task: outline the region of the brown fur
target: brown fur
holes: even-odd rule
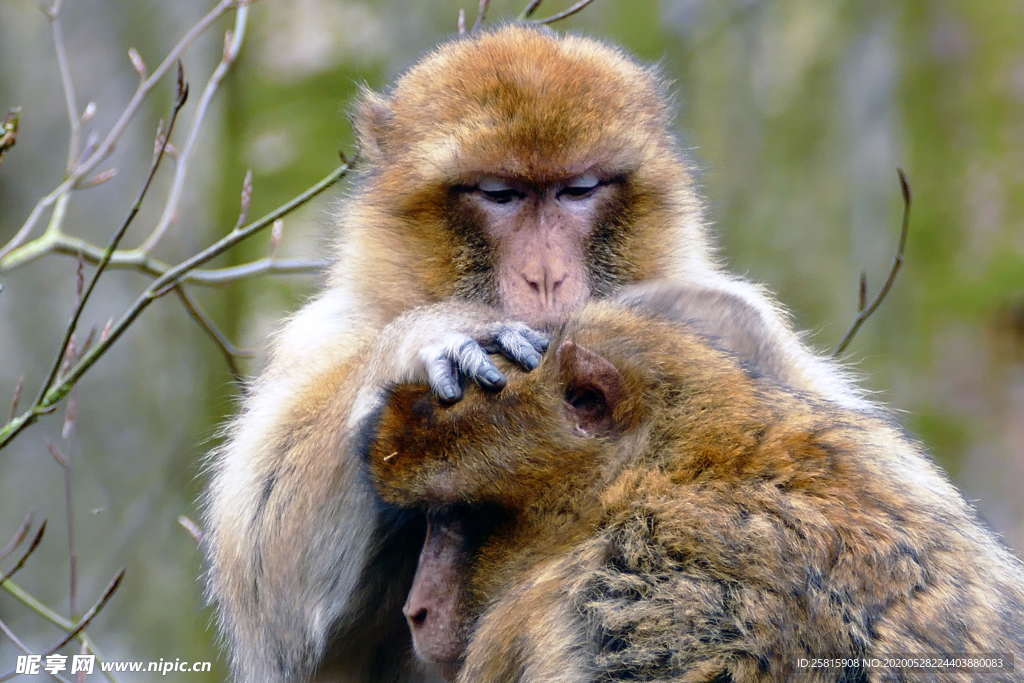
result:
[[[416,387],[398,388],[378,420],[377,439],[367,454],[378,492],[387,503],[413,509],[460,504],[504,511],[494,533],[477,550],[467,580],[479,616],[458,681],[787,680],[800,672],[815,680],[902,680],[920,675],[894,668],[797,670],[798,659],[1001,654],[1024,662],[1024,569],[978,522],[967,504],[913,442],[888,421],[847,410],[745,371],[737,360],[688,328],[648,319],[609,305],[591,304],[568,325],[563,337],[609,360],[621,373],[621,397],[613,405],[615,430],[600,437],[576,431],[563,397],[578,378],[550,352],[537,372],[516,375],[498,396],[477,392],[455,407],[442,407]],[[928,680],[973,680],[976,675],[930,672]],[[1006,671],[985,680],[1014,680]]]
[[[715,261],[691,175],[669,132],[670,114],[657,74],[594,40],[511,26],[445,43],[417,64],[384,95],[365,92],[354,118],[361,144],[362,172],[343,209],[335,264],[325,289],[285,324],[276,338],[269,367],[252,386],[236,419],[227,427],[225,443],[210,457],[211,483],[204,501],[209,594],[229,649],[235,679],[261,683],[321,678],[332,680],[413,680],[428,675],[411,662],[400,607],[416,561],[401,541],[422,531],[413,523],[378,510],[353,452],[362,445],[361,415],[389,384],[408,378],[399,364],[414,356],[409,347],[426,331],[436,332],[462,314],[457,302],[476,301],[502,309],[492,279],[492,245],[451,209],[451,186],[463,173],[508,171],[542,179],[577,172],[579,164],[602,164],[622,177],[622,189],[587,248],[594,295],[609,295],[632,283],[656,279],[725,291],[752,306],[783,356],[795,385],[863,409],[871,408],[837,368],[808,352],[787,326],[784,315],[760,288],[724,273]],[[459,331],[475,330],[476,313],[465,313]]]

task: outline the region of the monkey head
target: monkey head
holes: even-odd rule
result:
[[[680,249],[704,254],[699,204],[689,173],[670,130],[672,116],[657,72],[596,41],[541,29],[514,25],[460,38],[441,46],[409,70],[386,95],[364,91],[353,115],[365,171],[363,184],[349,210],[346,230],[392,254],[369,281],[379,296],[402,296],[404,306],[418,297],[425,303],[454,295],[488,303],[527,323],[557,320],[590,298],[605,296],[625,283],[678,274]],[[382,279],[401,284],[397,287],[382,287]]]
[[[470,388],[461,403],[441,403],[424,387],[407,385],[394,388],[368,431],[367,466],[382,503],[424,514],[428,529],[404,609],[418,657],[456,670],[477,618],[486,607],[487,601],[535,562],[591,532],[598,517],[600,492],[628,460],[643,451],[659,376],[642,362],[668,326],[618,311],[608,304],[590,304],[584,325],[576,318],[555,335],[554,353],[548,353],[540,367],[528,374],[508,368],[509,383],[499,394]],[[639,320],[653,335],[636,334]]]

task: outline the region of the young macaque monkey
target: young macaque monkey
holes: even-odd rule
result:
[[[1024,570],[980,523],[957,491],[897,425],[794,390],[709,342],[695,327],[661,321],[610,303],[587,304],[557,335],[539,368],[528,374],[506,370],[510,381],[500,394],[471,389],[457,405],[442,404],[425,386],[399,385],[367,427],[364,458],[376,491],[386,509],[421,515],[428,529],[404,610],[417,656],[459,683],[522,681],[783,681],[801,673],[809,680],[906,680],[912,675],[888,658],[981,658],[973,673],[938,666],[923,673],[930,680],[970,680],[982,670],[994,672],[988,680],[1012,680],[1024,656]],[[725,338],[750,343],[759,328],[722,322],[751,320],[742,309],[717,321]],[[707,294],[691,300],[699,312]]]

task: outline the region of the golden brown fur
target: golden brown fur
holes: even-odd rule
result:
[[[359,448],[362,422],[388,385],[417,378],[415,340],[443,340],[450,329],[471,336],[498,319],[505,303],[495,296],[492,246],[454,206],[450,184],[466,171],[505,171],[540,179],[574,173],[582,162],[622,175],[585,250],[591,290],[596,298],[629,290],[632,283],[660,279],[667,287],[689,285],[723,291],[752,307],[779,354],[777,365],[794,385],[861,409],[871,409],[837,367],[812,355],[789,329],[784,315],[760,288],[725,273],[715,261],[692,177],[670,134],[670,113],[657,74],[594,40],[511,26],[445,43],[406,73],[386,95],[365,92],[354,117],[360,140],[362,173],[343,208],[335,262],[324,290],[285,323],[275,340],[268,368],[251,387],[237,418],[227,427],[225,443],[210,458],[211,483],[204,502],[209,587],[237,680],[264,683],[321,677],[332,680],[412,680],[426,676],[406,655],[410,646],[399,608],[416,562],[400,540],[418,529],[378,512],[353,452]],[[499,309],[497,317],[462,311],[455,302],[478,302]]]
[[[613,404],[615,429],[602,437],[578,432],[564,401],[573,383],[590,382],[550,352],[537,372],[515,375],[501,394],[474,393],[457,406],[443,407],[417,387],[398,387],[377,421],[376,438],[366,454],[378,491],[386,502],[411,510],[468,504],[465,515],[486,515],[503,509],[466,578],[479,614],[458,681],[782,681],[801,673],[813,680],[918,680],[923,673],[853,665],[823,671],[797,668],[798,660],[997,654],[1021,662],[1024,655],[1024,569],[978,522],[967,504],[913,442],[889,421],[855,412],[745,371],[734,356],[716,349],[691,328],[655,321],[607,304],[590,304],[552,344],[569,340],[610,361],[621,372],[621,396]],[[975,680],[976,674],[931,671],[927,680]],[[1006,670],[983,680],[1015,680],[1016,674]]]

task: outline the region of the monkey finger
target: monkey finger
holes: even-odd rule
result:
[[[541,354],[531,341],[527,338],[522,330],[509,327],[500,330],[497,334],[493,345],[496,351],[518,364],[525,370],[529,371],[538,367],[541,361]]]
[[[428,383],[434,393],[443,401],[450,403],[458,402],[462,397],[462,389],[458,374],[458,368],[452,358],[447,353],[440,353],[429,360],[426,364]]]
[[[543,353],[548,349],[550,342],[548,336],[527,326],[524,326],[521,333],[539,353]]]
[[[460,345],[455,354],[455,361],[459,369],[465,377],[473,380],[486,389],[499,390],[505,386],[507,377],[490,361],[485,350],[474,340],[468,339]]]

